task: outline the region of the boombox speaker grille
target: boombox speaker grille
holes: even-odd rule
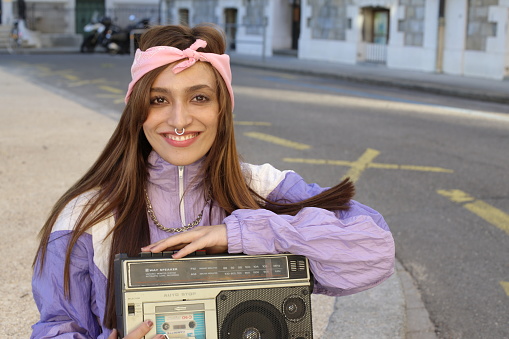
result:
[[[295,286],[293,287],[286,287],[223,291],[216,297],[216,307],[218,322],[218,338],[223,339],[287,339],[312,339],[311,306],[309,288],[304,286]]]

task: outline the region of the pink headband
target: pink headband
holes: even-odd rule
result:
[[[188,58],[174,66],[172,70],[176,74],[192,66],[198,61],[202,61],[209,62],[220,74],[225,82],[229,92],[232,104],[232,111],[234,104],[234,97],[231,83],[232,78],[229,61],[229,56],[225,54],[205,53],[195,51],[199,48],[206,47],[207,42],[198,38],[190,47],[184,50],[167,46],[158,46],[149,48],[145,51],[137,50],[135,56],[131,70],[132,80],[129,84],[125,99],[125,103],[127,103],[131,94],[133,88],[137,81],[144,75],[150,71],[167,64],[183,59]]]

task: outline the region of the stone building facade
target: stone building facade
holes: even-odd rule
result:
[[[97,3],[122,23],[129,12],[136,8],[158,23],[182,23],[193,25],[203,22],[211,22],[221,25],[227,33],[229,48],[239,53],[269,56],[284,51],[303,59],[320,60],[352,64],[368,62],[385,64],[389,68],[443,73],[497,79],[509,78],[509,0],[25,0],[28,5],[63,7],[67,9],[66,32],[78,32],[83,19],[77,14],[84,3]],[[9,12],[18,0],[0,0],[2,4],[2,22],[7,24]],[[56,20],[46,20],[49,24]]]
[[[299,57],[309,59],[336,61],[345,63],[374,62],[384,63],[390,68],[404,69],[500,79],[509,77],[509,0],[453,0],[443,1],[443,9],[440,8],[441,1],[421,0],[308,0],[303,8],[302,25],[302,33],[300,40]],[[386,34],[387,39],[372,39],[378,34]]]

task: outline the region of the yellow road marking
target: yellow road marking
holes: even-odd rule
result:
[[[500,281],[500,284],[504,290],[507,296],[509,296],[509,282],[504,281]]]
[[[350,166],[352,162],[348,161],[333,160],[319,159],[314,159],[294,158],[284,158],[283,161],[297,163],[317,164],[320,165],[333,165],[346,166]]]
[[[66,78],[66,79],[71,81],[75,81],[79,80],[79,77],[76,76],[71,74],[62,74],[62,77]]]
[[[113,102],[115,104],[123,104],[124,102],[124,97],[116,94],[98,94],[97,97],[104,98],[114,99]]]
[[[355,183],[360,177],[362,173],[369,165],[380,153],[379,151],[372,149],[368,148],[357,160],[351,164],[350,168],[347,173],[343,176],[342,180],[348,177]]]
[[[294,142],[267,134],[256,132],[247,132],[243,134],[245,135],[252,138],[253,138],[268,142],[282,146],[296,149],[301,150],[309,149],[312,147],[310,146],[305,144]]]
[[[273,125],[269,122],[264,122],[246,121],[234,121],[235,126],[236,125],[251,126],[270,126]]]
[[[123,90],[109,86],[103,85],[98,87],[101,89],[107,91],[111,93],[118,94],[123,94],[124,92],[124,90]]]
[[[390,169],[394,169],[409,170],[417,171],[436,172],[453,173],[454,171],[450,169],[448,169],[437,167],[424,166],[406,165],[388,164],[374,163],[370,163],[369,165],[368,163],[368,168]]]
[[[459,203],[463,203],[463,207],[503,231],[509,234],[509,215],[502,211],[492,206],[481,200],[476,199],[463,191],[452,189],[454,190],[437,190],[437,193],[448,198],[453,202]]]
[[[36,68],[41,72],[45,74],[43,75],[48,75],[52,74],[52,70],[49,67],[41,65],[37,65]]]
[[[76,81],[69,84],[68,87],[76,87],[91,84],[106,83],[107,81],[107,80],[103,78],[98,78],[100,79],[86,80]]]
[[[408,170],[430,172],[434,172],[453,173],[453,170],[437,167],[393,164],[375,163],[371,162],[381,153],[379,151],[369,148],[355,161],[330,160],[324,159],[314,159],[292,158],[284,158],[283,161],[297,163],[302,163],[322,165],[333,165],[350,167],[350,169],[343,178],[349,177],[353,182],[357,181],[364,170],[368,168],[387,169],[391,169]]]

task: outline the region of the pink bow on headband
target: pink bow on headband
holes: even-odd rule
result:
[[[218,71],[225,82],[229,92],[232,104],[232,111],[234,106],[234,97],[231,83],[232,78],[229,60],[229,56],[225,54],[206,53],[197,51],[198,48],[202,48],[207,46],[207,42],[201,39],[197,39],[190,47],[184,50],[167,46],[158,46],[149,48],[145,51],[137,50],[135,56],[131,70],[132,80],[129,84],[125,99],[125,103],[127,103],[131,94],[133,88],[137,81],[144,75],[150,71],[155,69],[161,66],[169,64],[179,60],[186,59],[172,68],[173,72],[176,74],[192,66],[198,61],[208,62]]]

